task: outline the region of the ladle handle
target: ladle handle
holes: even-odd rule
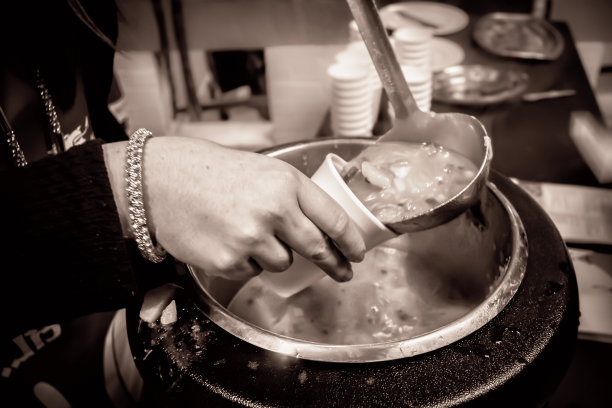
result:
[[[388,98],[394,110],[396,118],[403,119],[408,117],[419,108],[410,90],[400,66],[376,7],[374,0],[347,0],[348,5],[377,71]]]

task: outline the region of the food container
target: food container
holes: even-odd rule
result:
[[[483,106],[496,104],[518,99],[526,90],[529,84],[529,76],[524,72],[516,70],[480,64],[471,64],[467,65],[457,65],[448,67],[434,75],[433,82],[433,101],[468,106]]]
[[[555,60],[560,56],[565,47],[563,38],[557,29],[546,20],[530,14],[496,12],[483,15],[476,23],[473,30],[473,37],[476,43],[485,50],[495,55],[522,59],[543,60]]]
[[[134,360],[143,378],[148,399],[166,406],[344,406],[536,406],[544,401],[560,381],[571,359],[571,352],[577,335],[578,317],[577,285],[572,265],[564,244],[550,219],[526,193],[508,179],[493,171],[481,204],[452,222],[464,222],[483,231],[482,242],[494,251],[482,251],[481,265],[495,265],[482,270],[458,269],[464,274],[450,274],[458,285],[478,285],[481,300],[466,314],[444,325],[399,341],[349,345],[324,344],[289,338],[259,328],[229,312],[226,306],[243,284],[223,280],[193,281],[187,267],[185,289],[176,294],[178,320],[172,324],[146,323],[138,318],[138,306],[128,311],[127,328]],[[348,160],[374,141],[370,138],[329,138],[293,143],[261,152],[288,161],[309,176],[316,170],[327,153],[333,152]],[[414,254],[434,262],[444,259],[446,246],[465,243],[462,236],[449,236],[449,225],[420,233],[422,237],[412,239]],[[463,259],[456,259],[456,266],[464,265],[468,257],[476,258],[472,244],[467,244]],[[389,248],[405,251],[402,240]]]

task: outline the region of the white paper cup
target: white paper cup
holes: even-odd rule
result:
[[[332,123],[332,130],[336,136],[370,136],[371,129],[372,127],[369,122],[363,122],[360,124],[348,125],[340,123]]]
[[[370,69],[375,69],[372,61],[364,42],[360,40],[349,43],[345,48],[336,54],[335,58],[336,62],[341,63],[347,62],[359,64]]]
[[[425,27],[413,26],[405,26],[394,30],[392,36],[396,43],[407,44],[421,44],[430,41],[433,36],[433,31]]]
[[[338,170],[343,168],[346,162],[337,155],[330,153],[326,157],[323,163],[311,178],[320,187],[340,204],[355,223],[364,240],[367,250],[371,249],[388,240],[399,236],[389,229],[372,214],[350,189],[344,181]],[[296,254],[292,266],[284,272],[274,273],[264,271],[259,275],[265,284],[281,296],[288,297],[306,288],[327,275],[319,268],[313,265],[304,267],[304,263],[311,263],[307,260]]]
[[[423,111],[429,111],[431,107],[433,79],[429,66],[402,65],[401,69],[407,82],[413,96],[419,108]],[[394,117],[392,112],[389,113]]]
[[[361,119],[357,120],[349,120],[345,119],[341,120],[332,120],[332,129],[337,131],[348,130],[356,130],[361,129],[362,131],[369,132],[372,127],[372,123],[370,119],[369,115]]]
[[[416,55],[414,56],[423,55],[430,55],[431,53],[430,49],[430,45],[426,43],[422,44],[416,45],[411,45],[399,44],[393,48],[397,55],[397,53],[408,55]]]
[[[366,99],[361,103],[356,103],[337,101],[332,103],[330,110],[332,120],[343,122],[361,121],[371,117],[372,105],[372,95],[368,94]]]
[[[421,55],[406,54],[398,53],[397,56],[398,62],[402,65],[427,65],[431,64],[431,57],[428,53]]]
[[[372,123],[372,127],[377,122],[380,111],[380,107],[383,89],[382,85],[379,80],[377,85],[372,85],[371,98],[371,107]]]
[[[431,84],[423,84],[415,85],[409,84],[409,88],[414,96],[417,94],[431,94],[432,88]]]
[[[366,45],[365,44],[362,39],[360,39],[356,41],[352,41],[348,43],[345,49],[357,55],[360,55],[367,59],[369,59],[369,52]]]
[[[361,65],[339,62],[340,63],[335,63],[329,66],[327,72],[333,83],[339,86],[349,86],[352,84],[358,84],[367,81],[368,69]]]
[[[355,20],[351,20],[348,25],[349,37],[349,41],[361,41],[362,37]]]
[[[352,129],[336,128],[332,127],[332,132],[335,137],[368,137],[372,136],[372,126],[368,126],[361,128]]]
[[[328,67],[328,75],[331,81],[331,104],[330,109],[333,134],[337,136],[347,136],[358,135],[367,136],[371,135],[374,121],[379,115],[374,116],[375,105],[379,105],[382,89],[376,73],[374,69],[364,44],[349,44],[344,54],[336,55],[341,59]]]
[[[339,136],[350,136],[358,134],[365,136],[371,135],[373,126],[371,109],[368,105],[367,109],[360,112],[339,112],[336,110],[331,110],[331,125],[334,135]]]
[[[410,65],[402,65],[401,68],[403,74],[406,80],[409,84],[422,84],[431,83],[432,79],[431,71],[423,67],[418,67]]]
[[[430,65],[431,55],[431,46],[433,35],[433,30],[424,27],[411,26],[399,28],[393,32],[394,44],[394,48],[398,61],[402,65],[408,65],[425,66]]]
[[[336,136],[344,136],[357,132],[367,136],[371,133],[372,125],[372,97],[370,73],[370,69],[363,65],[339,62],[331,65],[328,69],[328,74],[331,79],[331,105],[330,109],[332,126],[332,130]]]
[[[362,103],[361,100],[367,100],[369,95],[369,91],[370,85],[367,83],[363,83],[360,87],[352,89],[341,89],[332,87],[331,92],[331,96],[334,100],[339,102],[343,102],[347,104],[354,104],[357,102]]]
[[[368,97],[368,104],[335,104],[329,109],[332,115],[332,119],[337,118],[343,120],[360,120],[366,117],[370,114],[371,110],[371,97]]]
[[[340,123],[332,123],[331,125],[333,134],[336,136],[371,136],[371,131],[372,127],[369,122],[362,122],[361,124],[349,125],[344,124]]]
[[[411,55],[403,54],[397,54],[397,58],[400,65],[423,65],[430,64],[431,58],[429,54],[427,54],[420,56]]]

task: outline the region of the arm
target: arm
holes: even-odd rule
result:
[[[197,266],[208,274],[237,279],[248,278],[261,270],[282,271],[291,265],[291,248],[318,265],[337,281],[348,280],[353,276],[349,261],[360,261],[364,254],[364,243],[355,226],[338,204],[303,174],[287,163],[259,154],[229,149],[200,139],[176,137],[155,137],[147,142],[144,159],[143,182],[150,229],[155,238],[178,260]],[[3,232],[9,241],[6,247],[0,303],[4,310],[12,310],[4,321],[11,328],[123,307],[149,287],[146,282],[172,280],[173,260],[157,265],[145,262],[127,237],[127,210],[124,175],[125,142],[103,144],[93,142],[74,148],[59,156],[47,158],[21,169],[5,172],[0,182],[2,198],[0,206],[5,217]]]
[[[139,293],[135,270],[140,257],[123,236],[107,174],[100,143],[93,142],[72,149],[67,153],[32,163],[24,168],[3,173],[0,182],[1,206],[3,217],[3,233],[6,243],[3,249],[2,284],[0,291],[2,310],[9,311],[2,322],[8,325],[8,330],[39,323],[47,323],[96,311],[117,309],[124,306]]]
[[[263,269],[279,272],[288,268],[292,260],[291,249],[310,259],[335,279],[341,281],[350,279],[352,275],[349,261],[361,261],[365,250],[364,243],[356,227],[341,207],[307,177],[292,166],[282,161],[259,154],[231,149],[201,139],[174,136],[170,137],[154,137],[147,141],[144,150],[143,175],[144,199],[151,232],[167,251],[180,261],[197,266],[211,275],[219,275],[234,279],[249,278]],[[127,206],[124,195],[125,185],[122,172],[125,158],[125,145],[112,143],[105,145],[105,152],[113,187],[121,218],[126,221]]]

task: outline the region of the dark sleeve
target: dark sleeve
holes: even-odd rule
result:
[[[123,236],[107,174],[100,140],[75,147],[58,156],[53,156],[3,174],[0,182],[4,243],[0,303],[4,318],[1,325],[13,332],[33,325],[59,321],[98,311],[118,309],[137,299],[157,278],[170,276],[172,259],[158,266],[143,260],[132,241]],[[139,277],[149,276],[151,281],[141,285]]]

